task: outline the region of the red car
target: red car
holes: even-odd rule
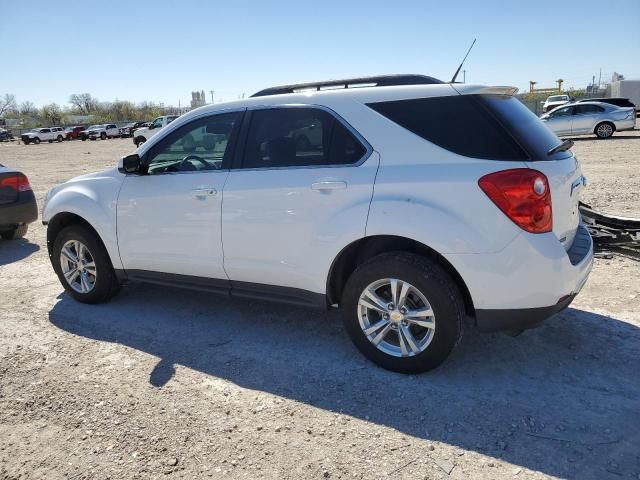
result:
[[[78,138],[80,132],[86,127],[78,126],[74,126],[70,127],[66,127],[65,130],[65,139],[68,140],[73,140]]]

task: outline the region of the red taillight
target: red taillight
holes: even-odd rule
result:
[[[31,191],[32,189],[28,180],[26,176],[22,174],[13,175],[4,177],[0,179],[0,187],[8,187],[18,192]]]
[[[545,175],[537,170],[529,169],[512,169],[493,173],[483,176],[478,182],[479,186],[507,217],[524,230],[533,233],[543,233],[552,231],[552,208],[549,184]]]

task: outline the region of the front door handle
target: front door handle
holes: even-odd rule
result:
[[[193,195],[194,194],[196,198],[200,199],[204,199],[208,196],[214,196],[217,194],[217,190],[214,187],[210,186],[199,186],[193,189],[192,190]]]
[[[321,182],[316,182],[311,185],[311,188],[314,190],[324,191],[328,190],[347,189],[347,183],[343,181],[319,181]]]

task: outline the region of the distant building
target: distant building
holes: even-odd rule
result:
[[[206,99],[205,95],[204,90],[203,90],[199,92],[197,91],[193,91],[191,92],[192,96],[191,103],[190,101],[191,107],[192,109],[197,108],[206,104]]]

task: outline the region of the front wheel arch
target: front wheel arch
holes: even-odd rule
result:
[[[327,277],[326,292],[329,305],[340,304],[343,290],[349,278],[358,266],[378,255],[390,252],[404,252],[418,254],[433,259],[453,278],[463,297],[465,311],[468,316],[475,317],[475,309],[473,300],[467,286],[462,277],[452,264],[443,256],[436,251],[424,244],[405,237],[389,235],[376,235],[358,239],[341,250],[332,263]]]
[[[66,227],[73,224],[80,224],[86,227],[94,233],[104,247],[105,245],[101,237],[95,228],[86,220],[80,216],[69,212],[57,213],[48,223],[47,228],[47,248],[49,256],[51,257],[55,240],[59,233]]]

